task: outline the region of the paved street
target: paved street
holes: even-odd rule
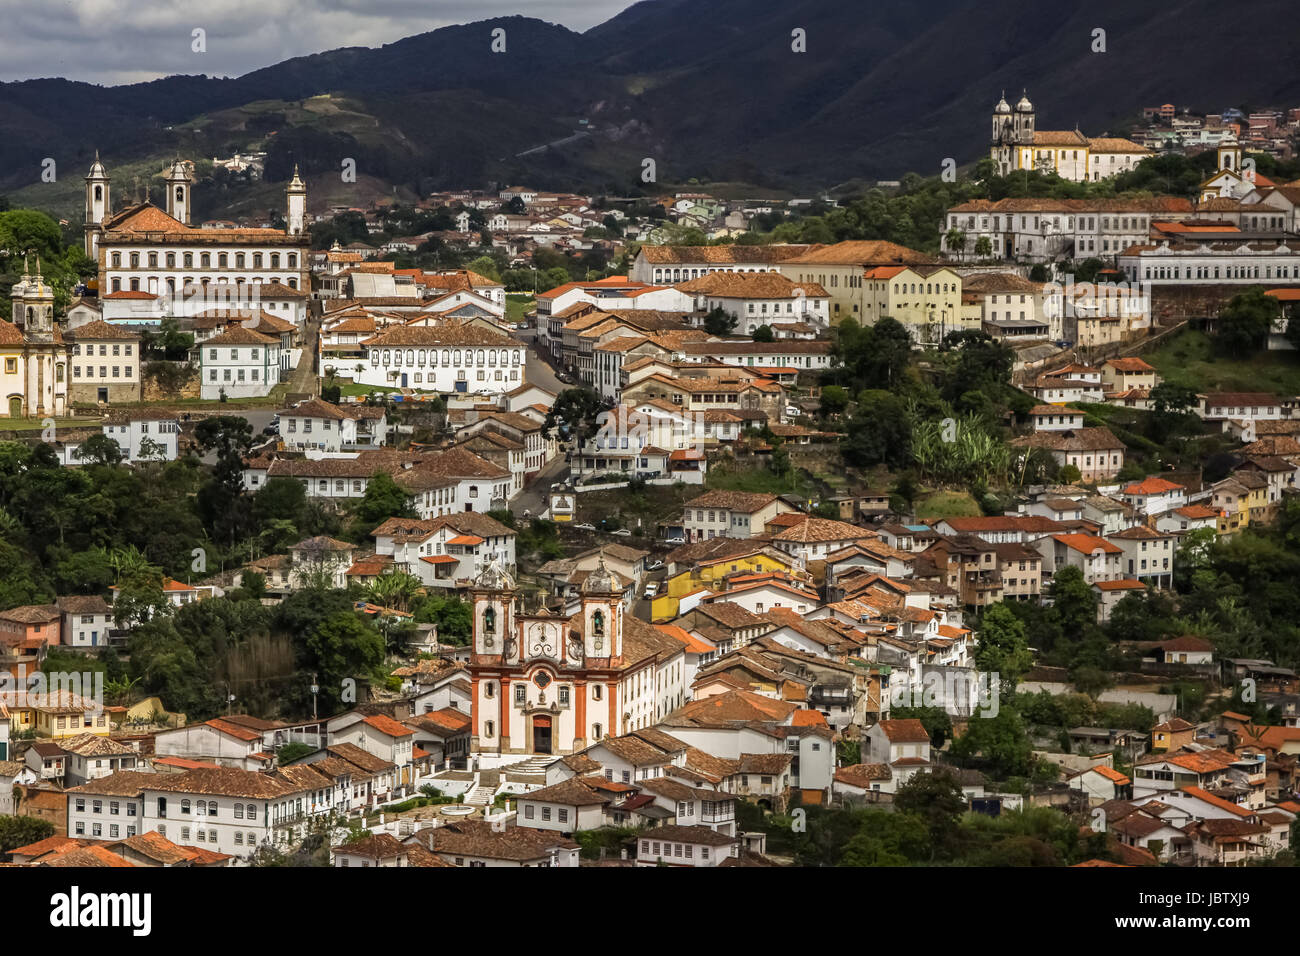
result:
[[[558,394],[570,386],[559,381],[553,369],[542,358],[534,342],[535,330],[515,330],[510,334],[528,346],[526,356],[525,379],[527,383],[534,384]]]
[[[288,393],[317,395],[319,386],[318,372],[315,365],[317,356],[317,342],[319,326],[316,320],[309,317],[305,321],[301,355],[297,366],[290,375]]]
[[[511,501],[510,510],[520,517],[526,509],[535,517],[548,507],[550,489],[556,484],[567,480],[569,476],[569,468],[562,453],[545,467],[532,482]]]

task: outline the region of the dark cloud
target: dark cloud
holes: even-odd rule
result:
[[[627,0],[61,0],[0,0],[0,80],[58,77],[110,85],[148,80],[172,74],[237,76],[288,58],[348,46],[377,46],[441,27],[502,16],[527,15],[582,31],[614,15],[627,5]],[[206,30],[206,53],[192,50],[194,29]]]

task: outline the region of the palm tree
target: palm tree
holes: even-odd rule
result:
[[[423,587],[421,580],[415,575],[402,571],[391,571],[376,578],[368,587],[367,594],[372,603],[404,612],[409,610],[410,605]]]
[[[141,678],[137,676],[135,678],[110,681],[105,684],[105,691],[114,702],[122,705],[129,706],[133,687],[140,682]]]
[[[109,564],[113,569],[119,583],[123,578],[146,574],[159,573],[159,569],[150,563],[146,556],[134,545],[130,545],[125,548],[116,548],[111,551],[109,557]]]

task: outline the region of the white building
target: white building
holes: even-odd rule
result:
[[[1222,242],[1143,244],[1128,247],[1118,259],[1119,269],[1132,281],[1157,286],[1236,285],[1293,285],[1300,281],[1300,244],[1234,241]]]
[[[201,397],[206,400],[220,399],[223,394],[228,398],[260,397],[268,394],[280,380],[280,339],[253,331],[242,326],[234,326],[222,334],[206,340],[199,349],[200,359]]]
[[[71,342],[69,361],[72,369],[67,397],[73,402],[138,402],[141,398],[141,360],[139,335],[96,319],[64,335]]]
[[[376,555],[392,555],[395,566],[419,577],[427,586],[456,587],[476,578],[493,562],[513,573],[516,562],[516,532],[484,514],[461,511],[426,520],[398,518],[390,518],[372,532],[376,545]]]
[[[818,283],[798,283],[777,272],[714,272],[681,284],[678,288],[694,297],[696,313],[707,313],[718,307],[736,320],[735,334],[751,335],[758,327],[777,323],[806,322],[822,329],[829,327],[829,296]]]
[[[401,326],[387,329],[361,343],[364,351],[363,370],[356,376],[359,384],[422,389],[427,391],[500,394],[517,388],[524,380],[525,350],[518,342],[503,334],[499,334],[468,324],[434,326]]]
[[[103,433],[118,443],[125,460],[133,463],[141,461],[175,461],[179,454],[180,421],[175,411],[143,409],[132,409],[111,414],[103,426]]]
[[[278,431],[286,451],[304,451],[308,456],[386,445],[388,432],[386,414],[382,408],[363,406],[340,406],[318,399],[313,399],[279,411]]]
[[[190,225],[193,187],[191,167],[178,159],[166,177],[166,212],[145,201],[112,213],[109,176],[97,157],[86,180],[85,251],[99,266],[99,286],[106,321],[130,318],[133,314],[156,320],[165,315],[187,315],[213,306],[209,288],[278,284],[294,290],[309,289],[309,244],[305,229],[306,186],[296,173],[286,188],[286,229],[196,228]]]

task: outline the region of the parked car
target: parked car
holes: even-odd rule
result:
[[[652,599],[657,596],[659,590],[659,586],[657,582],[650,582],[646,587],[644,593],[645,599]]]
[[[800,409],[797,406],[789,405],[785,409],[785,413],[786,417],[797,417],[802,414]]]
[[[666,538],[664,544],[673,545],[682,545],[685,543],[684,538],[678,536]]]
[[[631,531],[627,529],[620,529],[612,532],[611,533],[616,536],[627,537],[631,537]]]
[[[647,566],[646,571],[652,571],[657,570],[663,567],[664,565],[663,561],[659,560],[655,560]]]
[[[596,528],[594,526],[588,523],[581,523],[573,526],[576,530],[591,531],[595,532]]]

